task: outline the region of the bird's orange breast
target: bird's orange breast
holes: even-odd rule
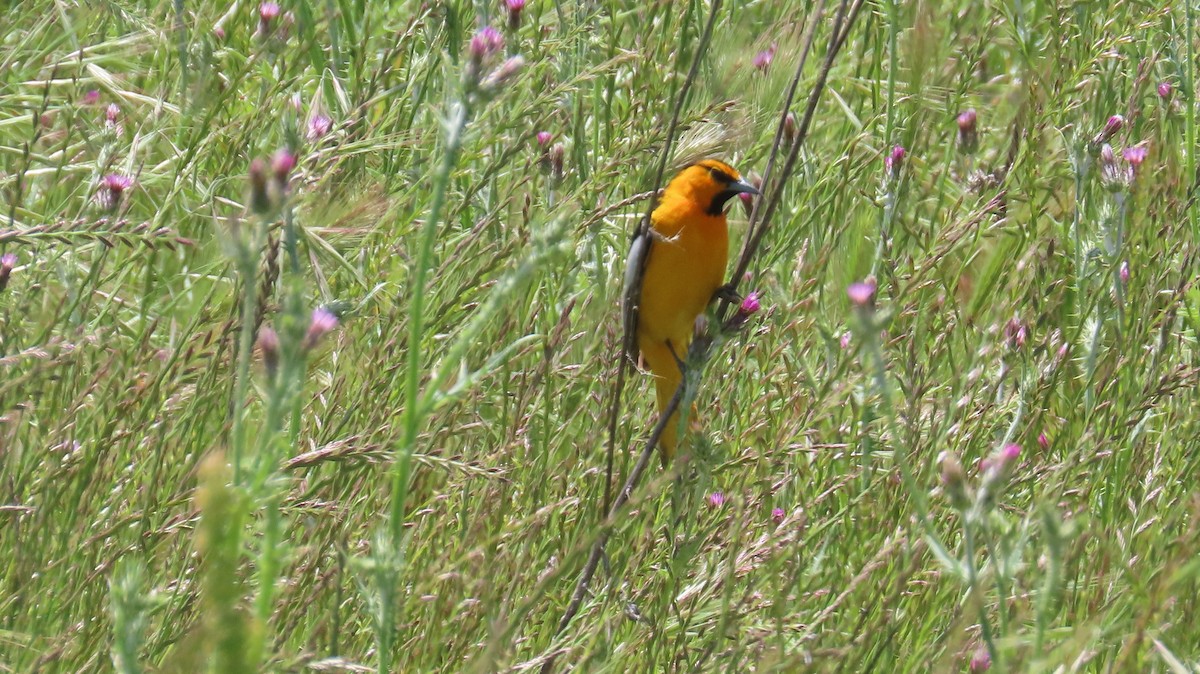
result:
[[[654,213],[652,219],[652,242],[646,264],[639,307],[639,335],[655,341],[671,340],[676,350],[686,350],[696,317],[704,312],[714,293],[723,283],[728,254],[728,231],[725,215],[708,215],[693,203],[682,200],[665,200]],[[687,354],[680,352],[678,356],[683,359]]]

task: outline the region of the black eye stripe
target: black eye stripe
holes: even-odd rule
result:
[[[734,182],[734,179],[729,175],[723,171],[715,167],[708,167],[711,177],[716,181],[728,184]]]

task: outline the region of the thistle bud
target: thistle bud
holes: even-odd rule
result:
[[[251,163],[249,172],[250,192],[250,205],[253,212],[259,215],[268,215],[272,209],[272,203],[268,188],[267,168],[265,163],[262,159],[256,158]]]
[[[760,298],[758,292],[751,292],[745,296],[739,307],[738,313],[743,316],[748,317],[756,313],[761,309]]]
[[[957,116],[958,136],[958,145],[960,152],[969,155],[973,154],[977,151],[978,145],[977,120],[977,114],[975,108],[969,108]]]
[[[565,149],[561,143],[556,143],[550,148],[549,157],[552,177],[556,182],[561,181],[564,175]]]
[[[1119,132],[1124,125],[1124,118],[1120,115],[1112,115],[1106,122],[1104,126],[1098,134],[1094,137],[1089,145],[1089,152],[1095,156],[1103,151],[1103,147]]]
[[[7,286],[12,272],[16,265],[17,261],[17,256],[13,253],[9,252],[0,257],[0,291],[4,290]]]
[[[495,95],[510,81],[518,75],[524,67],[525,61],[522,56],[517,55],[509,58],[485,78],[481,84],[481,89],[488,95]]]
[[[892,179],[898,179],[903,163],[907,153],[906,149],[900,145],[895,145],[891,151],[885,159],[885,168],[888,176]]]
[[[959,458],[954,452],[942,452],[940,459],[940,480],[945,493],[954,507],[961,510],[969,506],[969,499],[967,488],[965,472]]]
[[[285,148],[281,148],[274,155],[272,159],[272,172],[276,182],[281,191],[286,189],[290,175],[297,163],[297,158],[291,151]]]
[[[273,377],[278,367],[280,345],[278,336],[274,329],[269,326],[264,326],[259,329],[256,341],[256,345],[263,359],[264,365],[269,375]]]
[[[795,144],[798,134],[798,125],[795,114],[789,111],[786,115],[784,119],[783,135],[785,146],[790,148]]]
[[[526,5],[526,0],[505,0],[505,7],[508,13],[509,24],[509,29],[514,32],[519,29],[521,22],[521,15]]]
[[[1157,85],[1157,95],[1164,103],[1168,103],[1172,97],[1173,91],[1173,85],[1168,81],[1163,81]]]

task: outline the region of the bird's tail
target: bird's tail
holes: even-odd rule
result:
[[[666,410],[682,380],[682,373],[675,356],[666,344],[649,346],[644,344],[641,350],[644,360],[653,374],[657,397],[657,404],[660,415]],[[678,410],[668,420],[658,443],[663,467],[667,466],[675,454],[677,442],[678,418]]]

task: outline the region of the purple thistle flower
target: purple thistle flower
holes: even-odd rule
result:
[[[958,130],[958,145],[960,150],[966,154],[972,154],[978,149],[977,113],[974,108],[969,108],[958,115],[956,119]]]
[[[117,125],[119,121],[120,109],[115,103],[110,103],[105,110],[105,120],[107,125]]]
[[[270,212],[272,208],[272,203],[267,184],[267,168],[265,162],[260,158],[255,158],[251,163],[249,169],[250,197],[251,210],[260,215],[264,215]]]
[[[333,120],[327,115],[320,113],[316,113],[311,116],[308,122],[306,133],[306,139],[311,142],[316,141],[322,138],[332,130]]]
[[[1145,145],[1139,145],[1127,148],[1122,151],[1122,156],[1130,165],[1136,174],[1137,170],[1148,156],[1148,147]]]
[[[992,664],[990,654],[985,646],[980,645],[975,651],[970,660],[969,667],[970,674],[981,674],[989,670]]]
[[[258,335],[256,340],[256,344],[263,358],[264,364],[269,374],[273,375],[277,368],[278,363],[280,343],[277,334],[273,328],[269,326],[262,326],[259,330]]]
[[[867,307],[873,304],[876,291],[876,286],[874,281],[870,279],[866,281],[853,283],[847,288],[847,293],[853,304],[859,307]]]
[[[1043,450],[1047,450],[1049,447],[1049,441],[1044,431],[1039,433],[1037,440],[1039,447]]]
[[[891,151],[885,159],[885,167],[888,174],[893,178],[898,177],[900,171],[907,153],[906,149],[900,145],[895,145]]]
[[[1124,283],[1128,283],[1130,276],[1130,272],[1128,260],[1122,261],[1118,272],[1120,280]]]
[[[133,186],[133,180],[128,176],[117,174],[109,174],[102,179],[96,198],[98,203],[103,210],[112,211],[119,207],[124,193]]]
[[[1018,458],[1019,458],[1022,449],[1020,445],[1015,443],[1009,443],[1002,448],[999,458],[1006,464],[1010,463]]]
[[[738,312],[744,316],[748,317],[758,312],[761,307],[759,295],[756,291],[747,294],[741,303]]]
[[[1106,122],[1101,132],[1101,138],[1100,142],[1105,142],[1112,138],[1124,125],[1124,118],[1120,115],[1112,115]]]
[[[752,60],[752,64],[755,69],[763,72],[767,71],[773,60],[773,50],[764,50],[756,53]]]
[[[274,155],[272,161],[272,171],[276,179],[281,187],[286,186],[290,174],[297,164],[297,159],[294,153],[286,148],[281,148]]]
[[[852,339],[851,331],[844,331],[839,340],[840,347],[844,350],[850,347]]]
[[[303,342],[303,350],[309,350],[315,347],[323,336],[334,329],[338,326],[338,320],[337,316],[327,309],[323,307],[319,307],[313,311],[311,321]]]
[[[1169,101],[1173,93],[1173,85],[1168,81],[1162,81],[1157,86],[1157,94],[1164,102]]]
[[[7,286],[11,274],[17,263],[17,256],[11,252],[0,256],[0,290],[4,290]]]
[[[526,5],[526,0],[506,0],[505,4],[508,14],[510,30],[514,31],[518,30],[520,26],[522,13]]]
[[[503,49],[504,41],[503,37],[498,30],[490,26],[485,26],[477,32],[472,38],[469,45],[469,51],[473,61],[480,62],[486,57],[496,53]]]
[[[100,91],[92,89],[86,92],[82,98],[83,105],[89,106],[97,104],[100,98]]]
[[[777,507],[772,510],[771,514],[771,518],[773,522],[777,525],[783,522],[786,516],[784,509]]]
[[[725,495],[721,492],[712,492],[707,498],[708,505],[712,508],[719,508],[724,505],[726,500]]]
[[[547,131],[541,131],[536,134],[536,141],[539,147],[547,147],[553,138],[553,134]]]

